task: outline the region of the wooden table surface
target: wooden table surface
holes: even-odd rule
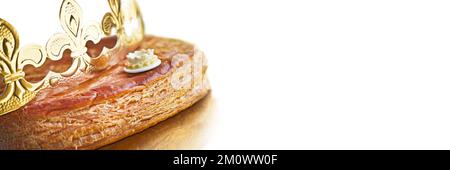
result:
[[[200,149],[205,144],[209,128],[214,117],[214,112],[215,104],[214,99],[211,94],[210,94],[193,106],[171,118],[145,130],[144,131],[102,148],[102,150],[166,150],[189,149]]]

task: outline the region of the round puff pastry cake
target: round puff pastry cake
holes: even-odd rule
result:
[[[206,76],[207,64],[204,53],[191,44],[179,40],[150,36],[146,36],[144,42],[136,49],[126,49],[126,52],[119,53],[114,57],[119,59],[115,64],[100,72],[95,72],[76,79],[47,88],[38,93],[35,99],[18,110],[0,117],[0,149],[95,149],[114,142],[141,131],[158,123],[189,107],[207,95],[210,89],[209,83]],[[140,49],[153,49],[161,61],[160,65],[152,70],[134,75],[124,71],[127,66],[126,54]],[[71,60],[63,60],[54,65],[47,65],[43,69],[50,66],[53,70],[70,65]],[[37,70],[26,79],[41,77],[47,73]]]

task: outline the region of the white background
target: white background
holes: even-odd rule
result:
[[[184,39],[195,43],[206,52],[210,63],[209,75],[213,89],[213,97],[216,103],[214,127],[203,149],[450,149],[450,1],[386,0],[318,0],[312,1],[282,0],[139,0],[147,26],[147,33]],[[0,16],[16,26],[24,42],[35,42],[43,44],[52,33],[59,31],[57,14],[60,1],[54,0],[41,1],[21,0],[8,1],[1,0]],[[96,1],[78,0],[89,19],[100,21],[101,15],[108,10],[106,1]]]

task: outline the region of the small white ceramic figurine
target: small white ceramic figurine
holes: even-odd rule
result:
[[[148,71],[149,71],[157,67],[161,64],[161,60],[159,59],[157,55],[154,54],[154,49],[148,49],[146,50],[141,50],[130,53],[127,55],[128,63],[127,67],[123,70],[126,72],[132,74],[142,73]]]

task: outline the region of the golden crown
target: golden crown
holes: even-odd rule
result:
[[[108,60],[111,55],[122,48],[136,44],[142,41],[144,37],[144,23],[136,0],[129,0],[125,2],[121,2],[121,0],[108,0],[111,12],[106,13],[100,23],[83,23],[83,16],[81,8],[75,0],[63,0],[60,9],[59,17],[62,28],[64,32],[53,35],[48,41],[45,47],[38,45],[29,45],[19,48],[19,38],[18,34],[12,25],[6,21],[0,18],[0,65],[3,91],[0,97],[0,116],[18,109],[34,99],[39,91],[55,84],[60,81],[87,73],[105,68],[104,62],[99,62]],[[25,79],[26,74],[24,70],[25,66],[30,65],[36,68],[42,67],[47,60],[57,61],[62,59],[65,51],[71,51],[72,64],[68,69],[60,73],[49,71],[47,75],[39,81],[35,82],[30,82]],[[114,33],[117,38],[116,45],[112,48],[103,47],[101,53],[97,56],[93,57],[88,54],[88,50],[86,46],[88,42],[99,43],[101,39]],[[126,27],[126,23],[134,22],[138,24],[138,28],[130,28]],[[125,9],[123,3],[128,3]]]

